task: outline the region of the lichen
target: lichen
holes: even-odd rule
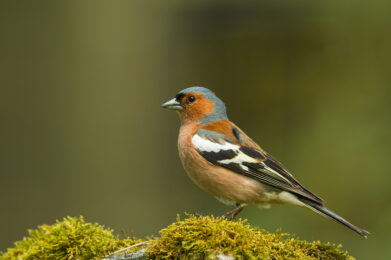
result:
[[[15,248],[10,248],[4,253],[0,255],[0,260],[39,259],[59,259],[63,260],[70,259],[95,259],[100,258],[113,251],[132,245],[141,241],[133,238],[126,238],[122,240],[113,235],[113,230],[104,227],[96,223],[86,223],[82,217],[67,217],[60,221],[57,220],[55,224],[51,225],[44,225],[40,226],[36,229],[28,231],[30,237],[24,237],[21,241],[15,242]]]
[[[221,254],[235,257],[239,259],[305,259],[309,260],[316,259],[355,259],[346,252],[340,250],[340,246],[328,243],[325,244],[318,241],[312,242],[301,241],[291,235],[282,233],[278,231],[274,233],[270,233],[251,226],[245,220],[231,221],[224,219],[212,217],[203,217],[189,216],[189,218],[182,220],[178,219],[175,223],[160,231],[161,237],[151,241],[150,245],[147,249],[150,258],[155,259],[169,258],[172,259],[205,259],[214,259]]]

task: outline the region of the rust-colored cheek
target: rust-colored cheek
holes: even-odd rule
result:
[[[207,99],[201,94],[191,94],[191,93],[188,95],[193,95],[196,97],[196,101],[193,103],[185,105],[183,111],[180,111],[180,114],[182,121],[187,123],[191,122],[195,123],[200,121],[203,118],[208,115],[212,113],[214,108],[214,103],[208,99]]]
[[[203,118],[213,112],[214,105],[213,102],[201,96],[202,97],[196,97],[197,101],[193,104],[188,107],[187,111],[192,121],[198,122]]]
[[[214,108],[214,103],[208,99],[204,98],[202,98],[199,100],[199,104],[197,104],[197,107],[201,108],[200,111],[202,115],[208,115],[212,113]]]

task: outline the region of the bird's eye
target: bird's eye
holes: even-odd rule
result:
[[[193,96],[189,96],[188,100],[189,102],[193,102],[197,99]]]

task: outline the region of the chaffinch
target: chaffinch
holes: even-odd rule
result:
[[[181,120],[181,124],[178,142],[179,155],[184,168],[192,180],[202,189],[210,193],[222,202],[237,205],[234,209],[222,216],[234,218],[247,204],[254,204],[262,206],[267,206],[271,204],[289,204],[308,208],[320,214],[330,218],[346,226],[366,238],[369,232],[354,225],[324,206],[323,200],[319,197],[301,185],[285,167],[269,154],[263,150],[237,126],[228,119],[225,104],[209,89],[202,87],[191,87],[181,91],[172,99],[161,106],[178,111]]]

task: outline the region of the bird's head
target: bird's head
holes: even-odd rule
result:
[[[162,105],[163,108],[172,109],[178,111],[181,119],[182,123],[198,123],[204,125],[213,122],[227,119],[225,104],[210,90],[206,88],[196,86],[198,87],[190,87],[185,89],[181,91],[172,99]]]

